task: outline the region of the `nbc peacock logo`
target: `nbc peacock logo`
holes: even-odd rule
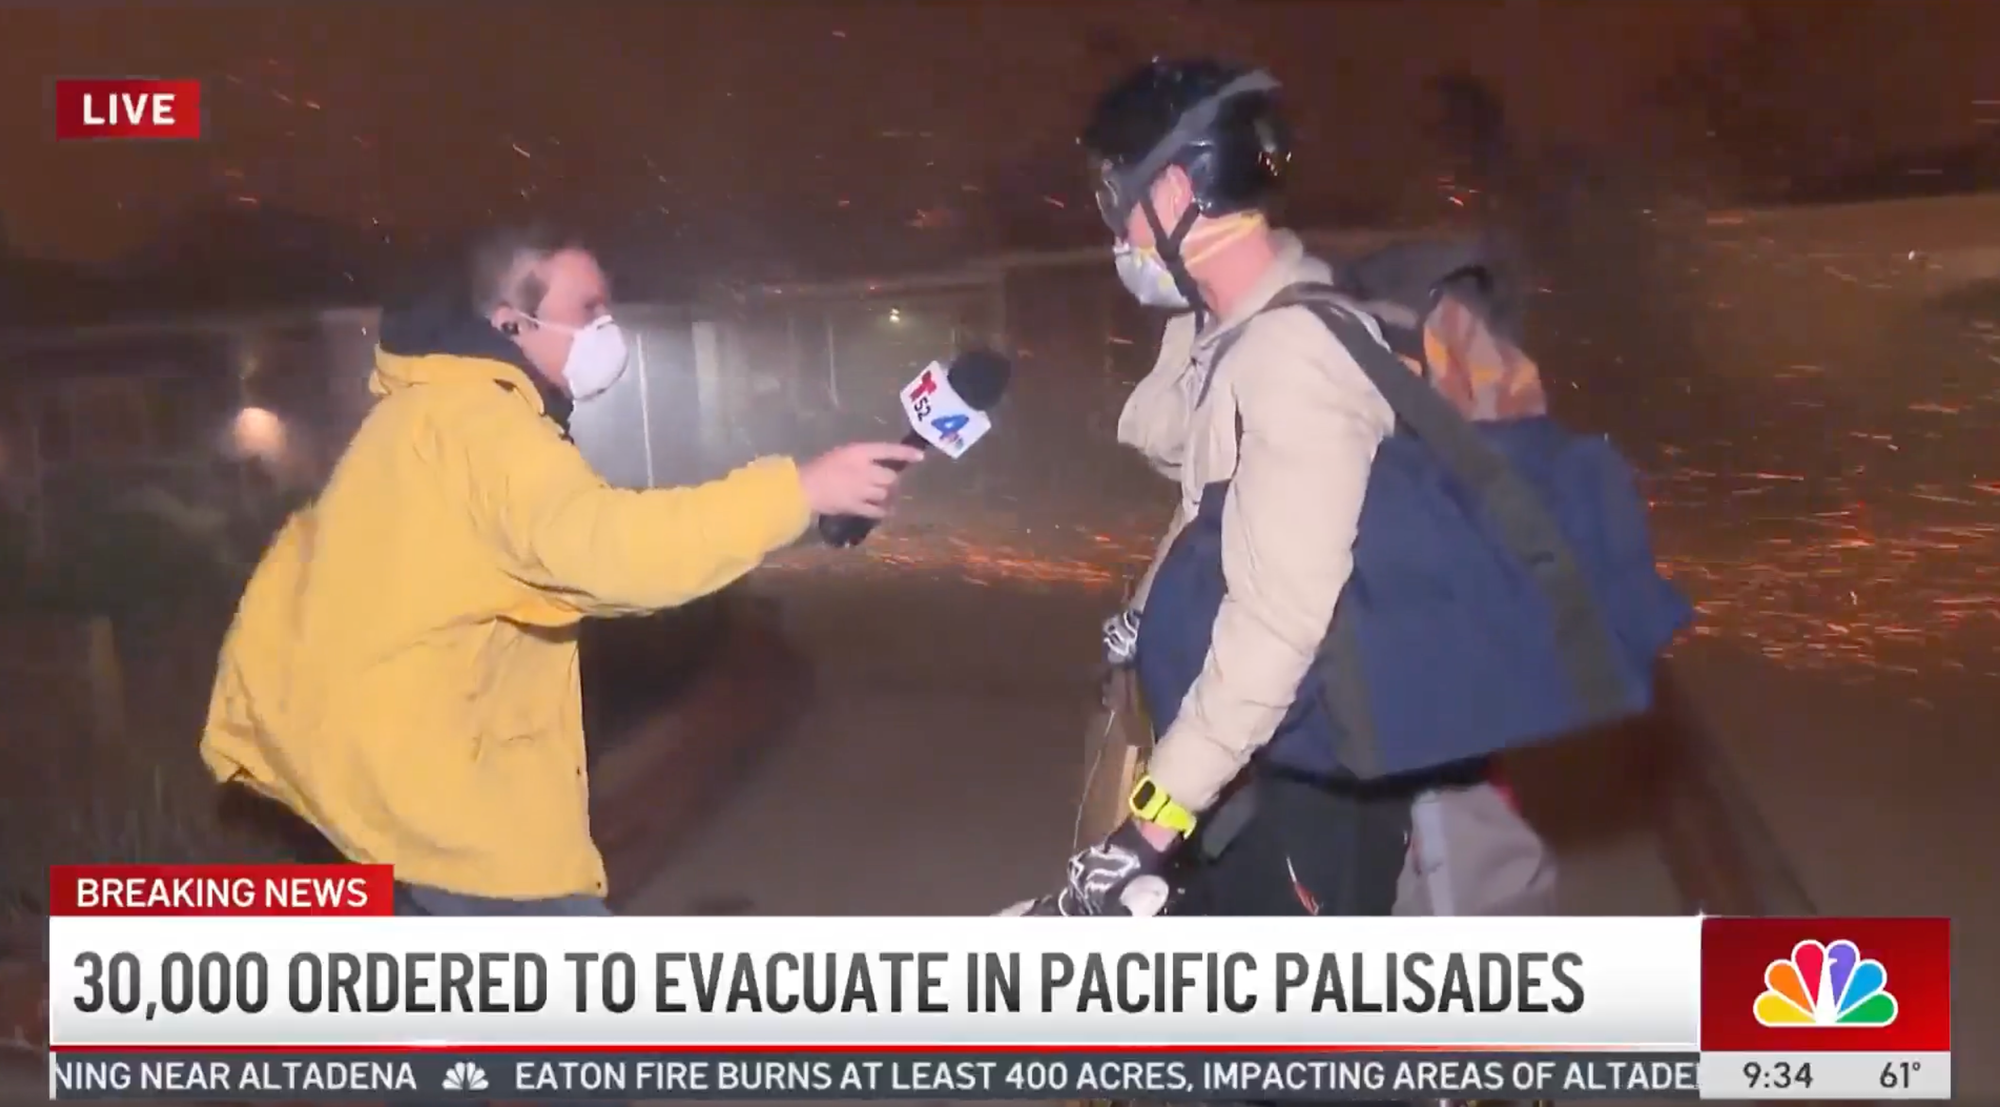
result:
[[[1756,1021],[1766,1028],[1804,1028],[1827,1027],[1869,1028],[1890,1026],[1898,1016],[1898,1002],[1887,989],[1887,970],[1879,960],[1863,958],[1855,942],[1843,939],[1827,944],[1809,940],[1797,943],[1788,959],[1772,960],[1765,972],[1766,989],[1753,1004]]]

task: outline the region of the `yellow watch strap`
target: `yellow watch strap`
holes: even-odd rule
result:
[[[1185,838],[1191,836],[1197,821],[1193,813],[1176,802],[1147,775],[1142,774],[1135,783],[1128,800],[1128,810],[1134,818],[1166,828]]]

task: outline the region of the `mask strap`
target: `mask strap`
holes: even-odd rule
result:
[[[521,312],[522,317],[536,328],[551,326],[574,335],[579,335],[587,331],[601,329],[614,323],[615,319],[611,314],[607,313],[595,317],[583,325],[574,325],[545,321],[532,313]]]
[[[1214,256],[1264,226],[1267,222],[1261,212],[1243,212],[1210,223],[1199,242],[1191,250],[1184,242],[1182,251],[1186,264],[1191,266]]]

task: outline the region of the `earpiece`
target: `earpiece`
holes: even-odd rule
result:
[[[501,324],[499,329],[502,334],[510,338],[519,336],[520,330],[520,324],[515,321],[508,321]]]

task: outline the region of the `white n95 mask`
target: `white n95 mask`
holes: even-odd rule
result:
[[[619,380],[628,364],[628,348],[622,330],[610,315],[604,315],[579,328],[537,319],[537,324],[570,331],[574,338],[561,373],[574,401],[584,401],[605,392]]]
[[[1184,311],[1191,306],[1179,289],[1164,259],[1157,250],[1139,248],[1122,239],[1114,245],[1114,262],[1119,279],[1131,295],[1143,306]]]

